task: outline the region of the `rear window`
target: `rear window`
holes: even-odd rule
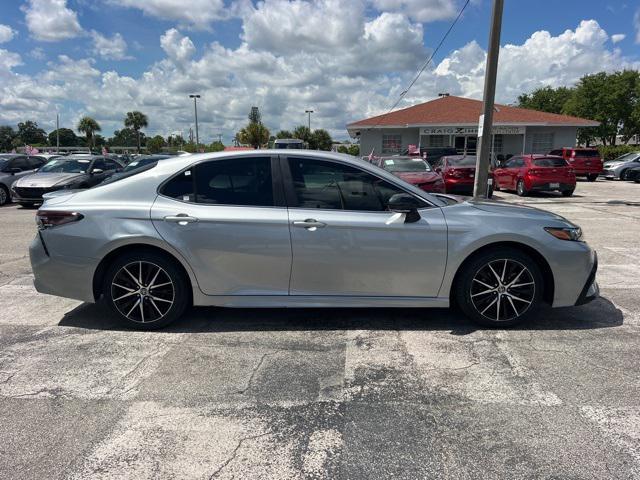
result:
[[[540,158],[533,161],[534,166],[539,167],[566,167],[567,165],[566,161],[560,158]]]
[[[600,157],[600,155],[599,151],[595,150],[575,150],[575,156],[578,157]]]
[[[476,156],[466,156],[464,157],[447,157],[447,163],[452,166],[461,166],[459,167],[467,166],[471,166],[476,167]]]

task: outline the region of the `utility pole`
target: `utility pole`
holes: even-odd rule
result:
[[[310,134],[311,132],[311,113],[315,113],[314,112],[313,110],[305,110],[305,112],[308,116],[308,127]]]
[[[492,18],[486,67],[483,100],[483,113],[480,117],[479,122],[477,157],[474,186],[474,199],[480,199],[487,197],[488,172],[490,164],[490,153],[493,119],[496,81],[500,42],[501,28],[504,0],[493,0]]]
[[[59,114],[57,111],[56,116],[56,153],[59,153]]]
[[[197,99],[201,97],[199,94],[190,94],[189,97],[194,99],[194,104],[195,121],[196,139],[196,152],[197,152],[199,144],[198,122],[197,111]]]

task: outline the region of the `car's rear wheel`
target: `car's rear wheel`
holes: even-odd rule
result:
[[[571,190],[564,190],[561,192],[564,197],[569,197],[573,195],[574,191],[574,189],[569,189]]]
[[[598,176],[598,174],[591,174],[587,175],[587,180],[590,182],[595,182],[597,180]]]
[[[18,203],[24,208],[34,208],[36,204],[35,203],[23,202]]]
[[[4,185],[0,185],[0,206],[4,205],[10,201],[9,191],[8,190]]]
[[[174,261],[162,255],[152,252],[133,252],[121,256],[111,264],[105,275],[103,290],[104,297],[107,303],[125,325],[136,329],[151,330],[163,327],[178,319],[184,312],[189,303],[188,279]]]
[[[539,267],[531,257],[516,249],[508,248],[500,248],[479,254],[464,265],[457,277],[455,288],[455,300],[464,313],[474,321],[485,326],[498,327],[512,326],[533,316],[540,305],[544,288],[542,275]]]
[[[525,187],[524,182],[521,178],[517,183],[516,188],[516,192],[518,196],[527,196],[528,192]]]
[[[620,172],[620,180],[625,180],[629,179],[627,177],[628,173],[628,169],[625,169]]]

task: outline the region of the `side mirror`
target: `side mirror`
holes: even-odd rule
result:
[[[91,174],[100,174],[104,172],[102,169],[93,169],[91,172]]]
[[[418,200],[414,197],[408,194],[394,194],[389,200],[387,206],[391,212],[406,214],[405,223],[412,223],[419,220],[420,216],[417,210],[419,206]]]

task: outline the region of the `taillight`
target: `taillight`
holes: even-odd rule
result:
[[[454,168],[452,168],[446,172],[446,176],[453,178],[460,178],[464,175],[463,174],[461,171]]]
[[[527,173],[531,175],[538,175],[542,173],[540,170],[534,169],[529,169]]]
[[[85,217],[77,212],[53,211],[43,210],[39,210],[36,215],[36,222],[39,229],[45,229],[79,221]]]
[[[576,152],[574,149],[571,153],[571,157],[574,158],[576,156]]]

